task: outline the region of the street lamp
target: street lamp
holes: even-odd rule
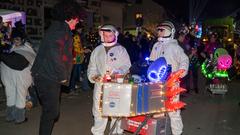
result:
[[[135,16],[135,21],[136,29],[136,33],[140,32],[141,31],[141,27],[143,24],[143,15],[140,13],[136,13]]]
[[[137,27],[141,27],[143,24],[143,15],[140,13],[136,13],[135,16],[135,23]]]

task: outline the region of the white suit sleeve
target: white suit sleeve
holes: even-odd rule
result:
[[[99,75],[98,70],[97,72],[97,67],[95,57],[95,51],[93,51],[90,57],[89,66],[88,64],[87,74],[88,78],[91,83],[95,83],[94,79],[93,81],[92,78],[93,77],[97,75]]]
[[[183,50],[179,45],[177,49],[175,49],[176,51],[176,58],[179,64],[179,69],[184,69],[185,71],[182,77],[186,76],[188,72],[189,64],[189,58],[188,57],[184,52]]]

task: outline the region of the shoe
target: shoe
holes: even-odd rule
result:
[[[68,95],[75,96],[79,95],[79,93],[75,91],[72,91],[68,93],[70,94]]]
[[[93,89],[90,87],[85,87],[87,88],[82,88],[82,91],[86,92],[87,91],[91,91]]]
[[[75,85],[75,89],[77,89],[81,87],[79,85]]]
[[[90,89],[82,89],[83,92],[86,92],[92,90]]]
[[[197,95],[199,92],[198,88],[195,88],[194,90]]]
[[[32,101],[27,101],[25,107],[28,111],[29,110],[32,109],[33,105]]]
[[[9,123],[14,122],[16,120],[14,119],[6,119],[6,122]]]
[[[28,118],[25,118],[24,120],[20,122],[17,122],[15,121],[16,126],[17,125],[22,124],[28,121]]]

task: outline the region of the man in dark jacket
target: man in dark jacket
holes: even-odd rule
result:
[[[60,91],[61,85],[68,85],[69,80],[71,72],[72,64],[72,40],[71,29],[75,28],[76,23],[78,23],[79,17],[78,18],[80,6],[79,8],[79,4],[71,0],[67,1],[65,0],[56,4],[52,11],[52,16],[54,20],[49,28],[46,32],[41,44],[34,63],[32,69],[32,74],[34,78],[34,83],[37,89],[42,107],[42,111],[40,124],[39,135],[51,135],[54,123],[57,119],[59,115],[59,103]]]

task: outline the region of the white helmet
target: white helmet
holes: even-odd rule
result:
[[[159,39],[158,40],[163,42],[170,39],[173,39],[175,34],[175,28],[172,22],[168,21],[165,21],[161,23],[157,26],[157,31],[164,29],[165,30],[164,35],[163,37],[159,37]]]
[[[119,34],[119,33],[116,28],[115,26],[108,24],[104,25],[99,28],[99,34],[101,38],[101,42],[102,42],[104,46],[112,46],[116,44],[117,42],[117,38]],[[111,43],[106,43],[104,40],[103,35],[103,31],[113,32],[115,36],[115,40]]]

